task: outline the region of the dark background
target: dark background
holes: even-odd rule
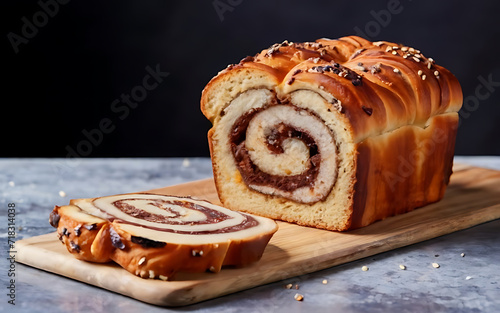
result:
[[[368,39],[400,42],[419,49],[455,74],[462,85],[466,105],[462,110],[455,154],[470,155],[487,154],[500,156],[500,85],[500,44],[500,1],[418,1],[414,0],[364,1],[274,1],[236,0],[180,1],[68,1],[42,0],[38,1],[1,1],[1,15],[3,36],[2,59],[3,86],[0,157],[65,157],[69,156],[118,157],[209,156],[206,134],[211,125],[199,111],[199,98],[206,83],[229,63],[236,63],[245,56],[254,54],[276,42],[289,41],[312,41],[320,37],[336,38],[362,31]],[[169,73],[157,87],[147,92],[126,115],[123,107],[113,107],[112,103],[123,94],[131,94],[148,73],[147,66]],[[495,83],[487,88],[478,86],[489,79]],[[38,24],[35,30],[29,28],[26,21]],[[85,134],[93,134],[93,143]],[[21,35],[26,39],[19,44]]]

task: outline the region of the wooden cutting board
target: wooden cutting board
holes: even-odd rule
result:
[[[283,222],[279,222],[279,229],[270,242],[261,260],[249,267],[237,269],[231,268],[224,269],[219,273],[179,274],[175,281],[167,281],[144,279],[136,277],[115,264],[96,264],[77,260],[67,252],[65,247],[59,242],[55,233],[38,236],[16,242],[17,260],[22,263],[119,293],[149,303],[165,306],[177,306],[190,304],[261,285],[316,271],[453,232],[495,219],[500,218],[500,171],[491,170],[462,165],[455,165],[450,185],[443,200],[406,214],[389,218],[358,230],[341,233],[303,227]],[[149,191],[160,194],[193,195],[219,204],[212,178]]]

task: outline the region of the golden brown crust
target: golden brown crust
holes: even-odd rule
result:
[[[442,199],[452,171],[454,149],[458,118],[456,113],[434,116],[426,129],[422,129],[418,127],[403,127],[388,135],[369,138],[358,145],[356,180],[354,199],[352,223],[350,229],[366,226],[378,220],[407,212]]]
[[[425,57],[421,51],[404,45],[390,42],[372,42],[356,36],[350,36],[335,40],[321,39],[314,42],[276,44],[253,57],[244,59],[238,64],[229,66],[210,81],[202,93],[201,108],[206,117],[213,122],[215,114],[207,109],[210,93],[218,83],[245,69],[262,72],[286,93],[295,90],[294,85],[300,86],[304,84],[320,86],[340,101],[344,113],[349,119],[353,129],[355,141],[358,142],[367,137],[396,129],[407,124],[424,125],[430,117],[447,112],[458,112],[462,103],[462,91],[457,79],[446,69],[438,65],[430,58]],[[323,69],[336,63],[345,71],[338,72]],[[320,73],[313,68],[320,68]],[[344,73],[352,74],[343,77]]]

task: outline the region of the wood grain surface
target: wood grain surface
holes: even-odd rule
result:
[[[489,221],[500,218],[500,171],[486,169],[456,164],[450,185],[443,200],[405,214],[385,219],[362,229],[341,233],[299,226],[279,221],[279,229],[270,242],[259,262],[244,268],[225,268],[219,273],[179,274],[174,281],[167,281],[144,279],[135,276],[115,264],[95,264],[75,259],[58,240],[55,233],[28,238],[17,242],[17,260],[22,263],[119,293],[145,302],[163,306],[178,306],[190,304],[261,285],[316,271],[443,235]],[[219,203],[212,179],[207,179],[149,191],[160,194],[191,195]],[[47,216],[51,213],[48,207]]]

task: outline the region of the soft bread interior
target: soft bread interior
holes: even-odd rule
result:
[[[272,90],[278,83],[275,77],[265,71],[261,71],[254,69],[245,68],[230,72],[231,75],[221,73],[204,88],[202,95],[202,103],[204,103],[202,110],[205,116],[213,123],[220,115],[226,105],[227,105],[240,94],[248,90],[260,88]]]
[[[333,149],[336,155],[327,157],[324,163],[326,167],[330,159],[335,156],[334,169],[329,169],[330,175],[336,175],[331,191],[324,200],[306,204],[279,196],[275,196],[249,189],[243,180],[232,153],[229,136],[237,119],[251,109],[267,107],[274,99],[275,93],[266,89],[253,89],[245,92],[236,97],[226,108],[223,115],[219,117],[210,134],[214,170],[220,197],[225,206],[232,209],[250,212],[260,215],[302,224],[313,224],[323,228],[332,229],[346,229],[350,216],[350,209],[352,202],[352,191],[355,180],[355,145],[349,135],[349,126],[339,112],[331,107],[333,106],[316,92],[308,90],[299,90],[290,94],[289,99],[290,104],[313,113],[322,125],[319,129],[325,126],[333,137],[335,143]]]

